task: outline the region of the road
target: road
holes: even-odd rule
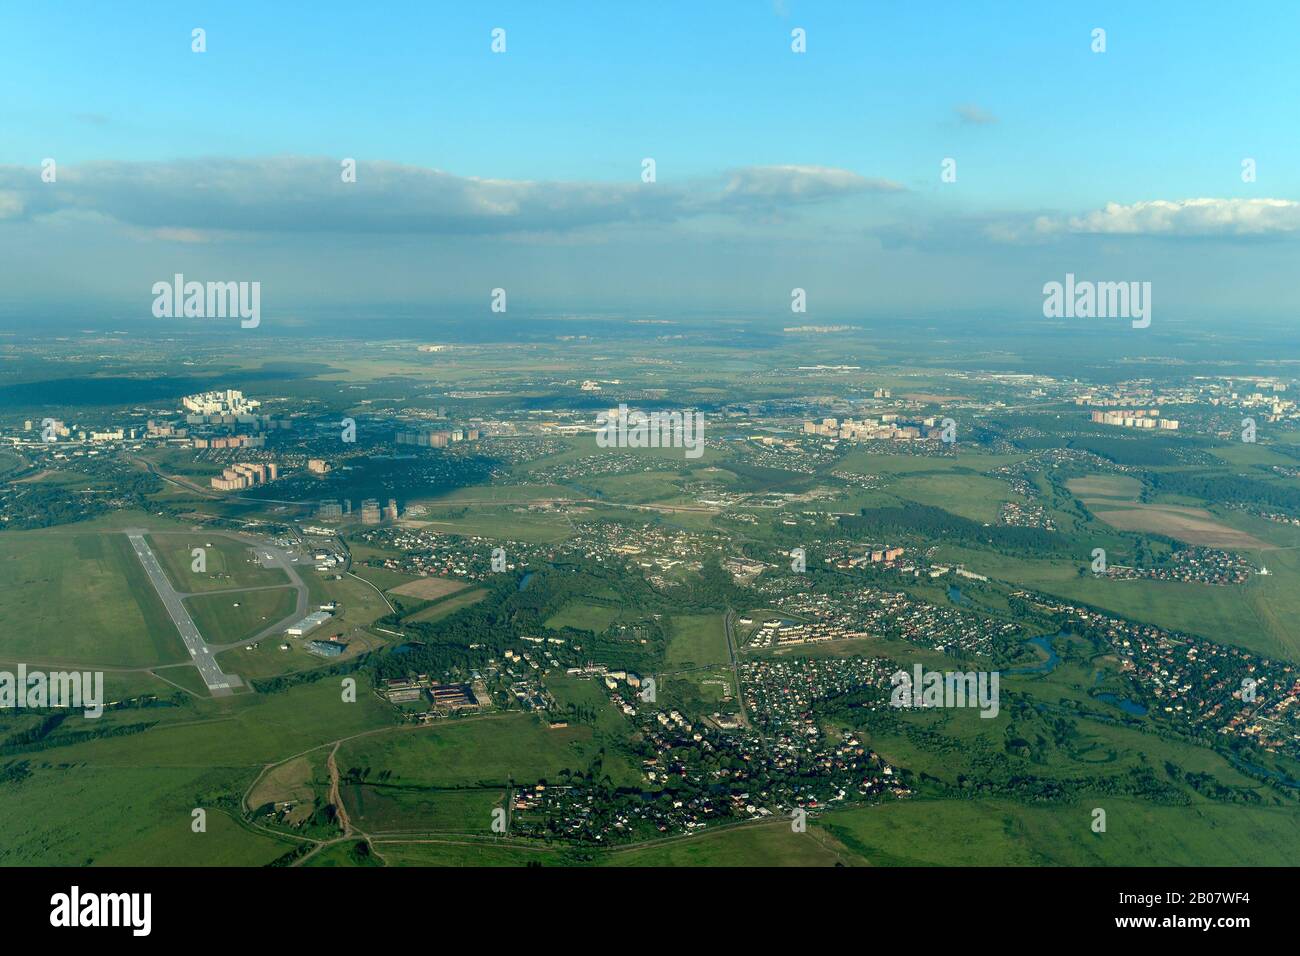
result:
[[[128,529],[126,532],[133,548],[179,632],[183,641],[212,696],[230,696],[233,688],[242,685],[238,676],[224,674],[217,663],[212,650],[206,643],[183,604],[184,595],[174,589],[144,537],[146,532],[141,529]]]
[[[304,617],[308,612],[310,596],[307,586],[299,574],[293,556],[285,550],[259,541],[255,538],[236,532],[222,532],[221,536],[238,541],[254,550],[260,564],[267,568],[280,568],[285,572],[297,593],[295,609],[292,615],[270,625],[251,637],[230,643],[210,646],[217,652],[254,643],[272,635],[280,633],[290,624]],[[236,590],[253,590],[261,588],[245,588]]]

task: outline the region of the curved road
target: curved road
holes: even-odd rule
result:
[[[174,623],[193,661],[212,697],[228,696],[243,683],[238,676],[224,673],[215,659],[216,653],[260,640],[283,629],[306,614],[309,601],[309,592],[288,552],[241,533],[223,532],[220,536],[241,542],[254,550],[262,567],[283,569],[289,579],[290,584],[247,588],[236,588],[205,592],[178,592],[167,577],[145,537],[147,529],[130,528],[125,530],[135,552]],[[285,586],[296,589],[296,607],[292,614],[270,625],[251,637],[224,644],[207,644],[183,603],[189,597],[205,594],[264,589]]]

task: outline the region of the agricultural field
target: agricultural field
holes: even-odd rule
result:
[[[413,597],[419,600],[434,601],[463,589],[468,586],[466,582],[442,578],[431,577],[414,580],[390,589],[390,594]]]
[[[1084,500],[1097,519],[1120,531],[1148,532],[1175,538],[1193,545],[1231,550],[1262,550],[1271,547],[1267,542],[1247,533],[1228,526],[1204,509],[1167,505],[1149,504],[1115,507],[1106,502]]]

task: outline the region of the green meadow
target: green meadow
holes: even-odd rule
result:
[[[551,729],[531,714],[512,714],[454,720],[412,730],[405,729],[349,741],[341,747],[337,758],[341,771],[351,767],[391,770],[390,783],[424,788],[488,787],[558,780],[562,769],[583,774],[597,769],[618,780],[626,780],[634,770],[616,753],[601,754],[602,748],[591,727],[579,725]]]
[[[265,628],[287,618],[295,611],[298,591],[287,587],[268,590],[256,590],[198,595],[185,599],[185,604],[195,624],[208,643],[225,644],[250,638]]]
[[[730,662],[722,615],[678,615],[671,618],[669,630],[670,636],[666,662],[669,667],[710,665]]]
[[[143,666],[188,660],[181,638],[124,534],[43,530],[0,534],[0,606],[5,607],[6,619],[0,638],[0,657],[16,661],[113,666]]]
[[[253,550],[250,546],[230,538],[210,533],[199,532],[185,535],[170,533],[149,535],[147,540],[176,590],[185,593],[289,584],[288,575],[280,568],[263,568],[253,557]],[[194,571],[193,549],[202,549],[205,572]]]

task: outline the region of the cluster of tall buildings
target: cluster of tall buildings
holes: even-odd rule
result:
[[[188,436],[188,429],[171,423],[163,422],[157,422],[150,418],[146,424],[146,438],[184,438]]]
[[[400,514],[396,499],[390,498],[385,506],[381,506],[377,499],[364,499],[360,505],[360,515],[362,523],[368,525],[376,525],[382,521],[396,521]],[[337,500],[326,500],[321,502],[316,515],[323,520],[340,520],[345,517],[350,517],[352,512],[351,501],[344,499],[341,503]]]
[[[1094,411],[1090,413],[1091,421],[1096,423],[1130,428],[1175,430],[1179,429],[1179,421],[1160,417],[1159,409],[1142,410],[1108,411]]]
[[[351,516],[351,501],[346,499],[341,503],[337,500],[326,500],[321,502],[318,511],[318,517],[324,520],[338,520],[345,516]]]
[[[895,414],[880,415],[879,420],[845,418],[841,421],[835,418],[824,418],[821,422],[807,421],[803,422],[803,430],[805,434],[855,441],[878,440],[915,440],[939,437],[938,418],[927,418],[918,425],[905,423]]]
[[[380,524],[381,519],[387,521],[396,521],[399,515],[398,505],[395,499],[390,498],[385,506],[381,507],[376,499],[364,499],[361,504],[361,519],[363,524],[370,525]]]
[[[458,428],[456,429],[420,429],[412,431],[398,431],[395,437],[396,445],[412,445],[426,447],[444,448],[453,443],[479,440],[479,428]]]
[[[208,449],[255,447],[265,447],[265,436],[235,435],[205,437],[195,436],[192,440],[194,449]]]
[[[237,490],[244,489],[276,480],[279,476],[277,463],[237,463],[224,469],[222,475],[211,479],[211,486],[218,490]]]
[[[183,397],[182,404],[187,411],[199,416],[237,416],[251,413],[253,409],[260,406],[260,401],[245,398],[242,391],[231,389],[209,391]]]

